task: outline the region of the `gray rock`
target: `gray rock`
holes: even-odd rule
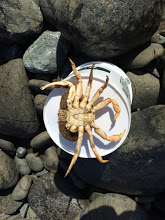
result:
[[[28,203],[25,203],[20,209],[20,214],[24,219],[26,217],[27,211],[29,206]]]
[[[0,133],[5,135],[12,136],[16,138],[27,138],[32,136],[36,133],[39,128],[39,124],[36,113],[31,93],[28,87],[28,80],[25,69],[23,63],[21,59],[15,59],[1,66],[0,67],[0,84],[1,90],[0,95],[1,93],[0,106]]]
[[[25,158],[27,162],[28,165],[32,170],[37,172],[42,170],[43,168],[43,164],[42,160],[38,157],[36,157],[34,153],[28,153]]]
[[[30,174],[31,170],[27,163],[26,159],[22,158],[18,158],[16,155],[14,159],[16,166],[16,167],[19,173],[23,175],[27,175]]]
[[[34,99],[34,103],[37,113],[42,116],[43,115],[43,111],[46,99],[48,98],[46,97],[48,96],[39,94],[37,95],[36,95]]]
[[[59,45],[59,41],[61,33],[59,32],[45,31],[27,50],[23,56],[24,64],[27,69],[31,72],[40,73],[45,73],[54,74],[58,69],[58,65],[63,66],[64,62],[66,58],[66,54],[62,54],[63,47],[62,49],[61,44],[61,42]]]
[[[28,194],[32,181],[31,177],[28,175],[26,175],[22,177],[17,184],[14,189],[12,193],[12,196],[14,200],[22,200],[26,198]]]
[[[53,146],[49,147],[44,153],[44,157],[43,160],[44,166],[46,169],[50,171],[53,170],[57,171],[58,167],[59,160],[56,150],[57,152],[57,150],[55,146]]]
[[[13,199],[11,194],[8,195],[3,197],[3,199],[1,201],[1,211],[6,214],[12,214],[14,213],[22,206],[23,202],[21,201],[16,201]]]
[[[40,88],[45,85],[51,82],[48,82],[50,81],[36,79],[33,79],[29,80],[29,87],[33,93],[38,94],[43,94],[48,95],[52,89],[52,88],[49,87],[44,90],[41,90]]]
[[[90,199],[89,197],[90,201],[93,201],[97,198],[104,195],[103,193],[97,192],[93,192],[90,197]]]
[[[165,115],[165,105],[156,105],[137,112],[132,113],[132,122],[129,134],[124,143],[113,153],[102,158],[106,159],[110,159],[109,163],[102,164],[96,159],[90,159],[78,158],[78,159],[72,169],[78,177],[87,183],[95,186],[109,190],[113,192],[123,193],[135,195],[153,195],[162,191],[165,189],[165,159],[164,161],[165,153],[165,125],[164,121]]]
[[[108,193],[98,198],[97,198],[92,202],[90,204],[86,209],[82,211],[82,213],[74,218],[74,220],[78,220],[82,219],[89,220],[93,220],[97,219],[106,220],[110,219],[117,220],[119,219],[124,220],[129,219],[144,220],[148,218],[142,208],[138,205],[137,205],[135,201],[128,197],[124,195]]]
[[[165,71],[164,71],[162,79],[162,86],[165,93]]]
[[[22,218],[20,214],[10,215],[3,213],[0,214],[0,219],[3,220],[24,220],[24,219],[23,216]]]
[[[6,0],[1,3],[0,14],[0,41],[3,42],[7,40],[11,40],[20,44],[26,41],[33,36],[41,32],[43,19],[42,14],[39,8],[35,3],[33,0],[29,0],[25,2],[24,0],[18,0],[13,2],[12,0]]]
[[[2,151],[0,151],[0,190],[9,188],[13,186],[18,182],[19,178],[19,174],[17,170],[14,162],[7,154]]]
[[[48,170],[44,169],[42,171],[36,172],[36,177],[41,177],[43,175],[49,172]],[[39,178],[37,178],[37,179],[38,179]]]
[[[27,217],[26,215],[27,220],[40,220],[40,219],[30,207],[29,206],[27,213]]]
[[[7,153],[15,153],[16,151],[16,147],[15,149],[14,144],[9,141],[2,139],[0,139],[0,149],[6,152]]]
[[[143,109],[152,106],[156,104],[158,99],[160,88],[160,84],[159,79],[148,73],[146,73],[142,74],[139,70],[139,74],[135,73],[129,72],[126,73],[130,80],[132,84],[133,98],[132,105],[131,107],[133,111],[139,109]]]
[[[28,197],[28,201],[29,205],[32,209],[41,219],[60,220],[65,220],[72,219],[84,208],[89,204],[89,201],[85,198],[84,194],[83,194],[76,189],[75,188],[69,180],[59,173],[53,174],[54,173],[49,173],[39,178],[39,180],[33,184],[30,190]]]
[[[125,55],[120,57],[119,60],[119,66],[126,69],[137,69],[142,68],[148,65],[150,62],[163,54],[164,50],[163,46],[162,46],[159,44],[155,43],[151,43],[148,47],[144,47],[136,49],[129,53]]]
[[[23,147],[18,147],[16,151],[16,156],[20,158],[22,158],[24,155],[25,157],[25,155],[27,151],[27,149]]]
[[[107,59],[127,52],[133,48],[135,48],[149,41],[157,29],[163,12],[163,2],[159,0],[150,1],[150,0],[142,1],[144,0],[136,1],[132,0],[122,1],[112,0],[108,3],[106,0],[98,1],[95,0],[91,1],[69,1],[61,0],[60,2],[55,0],[47,1],[49,0],[40,0],[41,9],[45,18],[52,24],[57,27],[64,37],[73,44],[74,47],[87,56],[96,59]]]
[[[38,149],[43,147],[52,142],[52,140],[49,135],[47,131],[45,131],[41,133],[36,136],[31,140],[30,145],[32,148]]]

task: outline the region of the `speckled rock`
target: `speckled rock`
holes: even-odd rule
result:
[[[18,182],[19,178],[19,174],[17,170],[14,162],[7,154],[2,151],[0,151],[0,190],[9,188],[13,186]]]
[[[68,40],[82,53],[94,59],[107,59],[128,52],[128,51],[141,45],[150,40],[152,36],[157,29],[163,12],[163,1],[159,0],[153,0],[152,2],[149,0],[144,1],[142,0],[137,1],[131,0],[124,1],[112,0],[107,2],[106,0],[98,1],[95,0],[91,1],[67,1],[63,0],[59,1],[55,0],[47,1],[49,0],[40,0],[41,9],[45,18],[52,24],[57,27],[64,37]]]
[[[27,220],[41,220],[29,206],[27,213],[26,218],[27,216]]]
[[[99,219],[104,220],[111,219],[116,220],[120,219],[123,220],[130,219],[139,220],[143,220],[147,219],[147,216],[143,210],[139,205],[137,205],[135,201],[128,197],[124,195],[107,193],[107,194],[97,198],[92,202],[90,204],[85,210],[83,210],[81,214],[77,216],[74,220],[81,220],[79,219],[92,220]]]
[[[18,158],[16,155],[14,159],[16,166],[16,167],[19,173],[23,175],[27,175],[30,174],[31,170],[27,163],[26,159],[22,158]]]
[[[53,74],[57,71],[58,67],[58,65],[62,66],[66,58],[66,55],[64,50],[63,52],[63,47],[60,42],[60,37],[61,33],[59,32],[55,32],[49,31],[47,30],[28,48],[23,57],[24,64],[27,69],[31,72],[40,73],[46,73]]]
[[[57,148],[54,146],[52,146],[48,148],[44,153],[44,157],[43,161],[44,165],[45,168],[50,171],[50,170],[54,170],[57,171],[58,167],[59,160],[56,150],[57,152]]]
[[[33,102],[33,98],[30,91],[28,87],[28,80],[25,69],[23,64],[22,59],[16,59],[10,61],[4,65],[0,66],[0,86],[1,90],[0,92],[1,96],[0,103],[0,133],[6,135],[11,136],[17,138],[28,138],[32,136],[36,133],[39,128],[39,124]]]
[[[128,72],[126,73],[129,78],[130,79],[132,84],[133,98],[132,105],[131,107],[133,111],[139,109],[143,110],[142,109],[152,106],[156,104],[159,96],[160,88],[160,84],[159,79],[158,79],[149,73],[139,72],[141,71],[133,73],[132,72]]]
[[[34,153],[28,153],[25,158],[28,165],[32,170],[37,172],[42,170],[43,168],[43,164],[42,160],[38,157],[36,157]]]
[[[47,131],[45,131],[41,133],[36,136],[31,140],[30,145],[31,147],[36,149],[41,148],[52,142],[52,140],[49,135]]]
[[[89,204],[89,202],[86,198],[85,195],[78,191],[67,178],[64,178],[64,174],[61,175],[60,173],[52,174],[54,173],[49,173],[39,178],[39,180],[34,183],[31,188],[28,197],[28,201],[29,205],[32,209],[41,219],[60,220],[65,220],[72,219],[84,208]]]
[[[12,193],[12,196],[14,200],[22,200],[26,198],[28,194],[32,181],[31,177],[28,175],[26,175],[22,177],[17,184],[14,189]]]
[[[37,113],[41,116],[43,116],[43,111],[46,99],[47,99],[47,96],[45,95],[40,94],[36,95],[34,99],[34,103]]]
[[[114,152],[104,157],[104,159],[110,159],[109,163],[102,164],[96,159],[90,159],[78,158],[78,159],[72,169],[78,177],[89,184],[115,192],[136,195],[153,195],[162,191],[165,190],[165,159],[164,161],[165,153],[165,125],[164,121],[165,115],[165,105],[157,105],[132,113],[132,121],[130,131],[124,143]]]
[[[10,215],[3,213],[0,214],[0,219],[3,220],[24,220],[23,216],[22,218],[21,215],[19,213],[14,215]]]
[[[2,1],[0,11],[0,40],[1,42],[5,42],[7,40],[11,40],[15,42],[22,43],[24,42],[33,36],[34,36],[40,32],[41,32],[42,28],[42,23],[43,19],[42,14],[39,8],[33,0],[23,1],[25,0],[19,0],[15,1],[9,0],[5,0],[7,1]]]

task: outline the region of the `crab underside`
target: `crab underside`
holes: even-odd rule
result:
[[[59,114],[59,125],[60,131],[64,138],[68,139],[69,136],[70,135],[72,141],[77,141],[73,156],[67,171],[65,177],[69,174],[79,155],[80,150],[82,143],[84,131],[88,133],[89,140],[91,148],[96,157],[101,163],[105,163],[110,160],[103,160],[97,151],[94,144],[91,128],[94,128],[94,131],[100,136],[108,141],[118,141],[124,136],[125,130],[121,133],[108,137],[105,133],[100,127],[95,124],[95,112],[103,108],[109,104],[112,103],[115,114],[114,120],[116,120],[120,114],[121,109],[119,105],[115,99],[108,98],[96,104],[95,104],[101,94],[107,86],[109,79],[108,75],[106,78],[106,81],[103,86],[100,87],[93,96],[90,102],[88,102],[90,91],[92,86],[94,65],[92,65],[85,93],[83,96],[82,81],[81,76],[74,63],[71,59],[69,59],[74,73],[76,77],[78,82],[76,86],[69,81],[54,82],[41,87],[42,90],[50,86],[57,86],[55,85],[64,86],[69,86],[69,92],[67,97],[66,104],[61,101],[60,105]],[[76,134],[75,136],[72,134]]]

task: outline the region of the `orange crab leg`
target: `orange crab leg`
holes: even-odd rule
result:
[[[93,77],[93,75],[94,63],[91,67],[91,69],[88,82],[87,85],[85,93],[81,102],[80,103],[80,107],[81,109],[85,109],[89,96],[92,85]]]
[[[73,107],[78,108],[79,106],[79,100],[82,96],[83,92],[82,83],[82,81],[80,73],[76,68],[75,64],[69,57],[70,64],[71,62],[72,69],[77,79],[78,83],[76,89],[75,97],[74,98]]]
[[[65,175],[65,177],[68,175],[72,168],[75,163],[76,162],[79,155],[80,150],[82,143],[84,131],[84,127],[82,126],[81,125],[78,129],[78,138],[76,146],[74,153],[74,156],[73,156],[69,166]]]
[[[64,86],[64,87],[68,86],[70,88],[69,91],[68,97],[67,100],[67,105],[69,109],[72,105],[73,99],[74,101],[75,93],[75,86],[69,81],[61,81],[59,82],[53,82],[46,85],[40,88],[42,90],[46,89],[47,87],[59,85],[60,86]]]
[[[97,151],[95,147],[93,138],[90,126],[88,124],[85,126],[85,130],[86,130],[88,134],[89,140],[91,147],[92,150],[96,157],[101,163],[106,163],[110,161],[108,160],[103,160],[102,158]]]
[[[92,98],[92,99],[86,106],[87,111],[89,112],[91,109],[93,105],[97,100],[101,94],[107,86],[109,79],[108,75],[107,77],[106,75],[106,81],[104,85],[97,90],[97,91]]]
[[[104,139],[106,139],[108,141],[118,141],[124,136],[126,129],[121,133],[119,135],[115,134],[116,135],[110,136],[108,137],[102,129],[94,123],[93,124],[92,122],[91,127],[93,127],[95,132],[101,137]]]

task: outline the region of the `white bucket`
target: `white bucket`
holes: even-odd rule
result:
[[[126,130],[124,136],[118,141],[114,142],[110,142],[102,138],[94,132],[94,128],[92,131],[93,136],[96,149],[101,156],[103,156],[113,152],[118,148],[119,148],[126,138],[129,132],[131,123],[131,114],[132,92],[131,83],[129,79],[123,71],[118,67],[111,63],[94,61],[93,62],[89,62],[82,65],[77,68],[81,75],[83,83],[83,94],[85,91],[88,80],[92,64],[95,64],[93,72],[93,80],[92,87],[89,98],[89,101],[95,93],[105,82],[107,74],[109,77],[109,82],[107,88],[103,92],[98,100],[98,102],[104,99],[109,98],[115,99],[119,103],[121,110],[120,116],[113,122],[114,114],[115,114],[113,109],[112,104],[110,104],[104,108],[96,112],[96,118],[95,123],[106,132],[107,136],[110,136],[122,133],[125,128]],[[62,137],[59,131],[58,114],[60,103],[61,98],[63,94],[68,88],[54,88],[49,95],[45,103],[44,110],[44,122],[47,130],[50,136],[55,143],[61,148],[68,153],[73,155],[76,143],[67,140]],[[83,141],[80,152],[79,157],[86,158],[96,158],[90,146],[87,133],[84,133]],[[73,72],[71,72],[68,77],[63,80],[68,80],[76,84],[77,82],[76,78]]]

